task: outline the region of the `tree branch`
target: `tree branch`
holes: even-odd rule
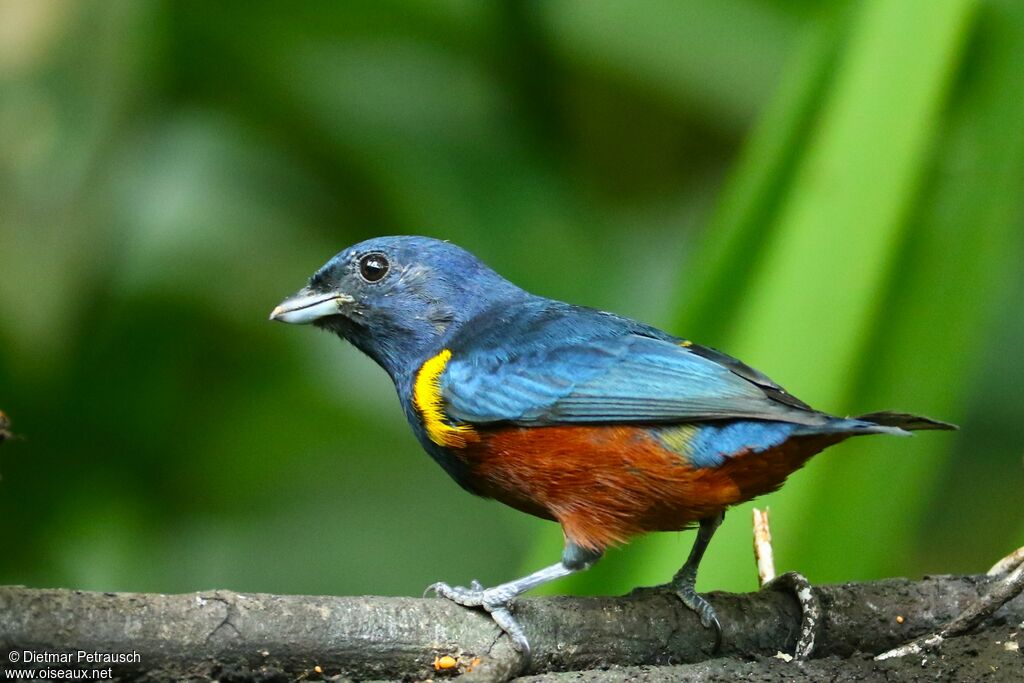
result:
[[[215,591],[179,595],[107,593],[0,586],[0,667],[7,666],[11,651],[138,653],[140,662],[113,664],[114,674],[129,678],[212,678],[280,674],[290,677],[331,676],[383,679],[434,677],[436,657],[451,655],[459,664],[450,671],[474,668],[471,678],[499,680],[515,674],[586,670],[614,664],[622,666],[680,664],[708,659],[713,637],[675,597],[657,589],[642,589],[622,598],[534,598],[515,601],[514,608],[535,650],[527,671],[518,672],[519,657],[485,614],[465,609],[441,599],[362,597],[286,596]],[[940,627],[985,593],[994,580],[984,576],[938,576],[915,582],[899,579],[815,588],[824,611],[815,657],[848,656],[855,652],[877,653]],[[714,593],[709,596],[725,628],[722,656],[752,657],[792,651],[801,621],[795,597],[775,590],[749,594]],[[1018,596],[996,613],[996,618],[1024,621],[1024,596]]]

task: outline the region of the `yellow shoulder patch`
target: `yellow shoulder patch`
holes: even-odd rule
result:
[[[450,349],[445,349],[424,363],[417,374],[414,382],[413,393],[414,404],[422,417],[427,434],[431,441],[441,446],[459,448],[465,447],[468,441],[475,441],[479,438],[470,425],[451,425],[444,414],[440,390],[439,379],[452,355]]]
[[[685,340],[681,342],[680,341],[678,345],[686,348],[693,346],[693,342],[689,340]]]

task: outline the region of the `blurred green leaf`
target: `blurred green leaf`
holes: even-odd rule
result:
[[[740,127],[750,122],[769,99],[797,30],[794,20],[759,3],[742,0],[719,0],[715,2],[654,0],[638,3],[624,3],[607,0],[561,0],[537,4],[548,25],[551,43],[571,60],[635,86],[646,88],[695,110],[714,113],[716,125]]]

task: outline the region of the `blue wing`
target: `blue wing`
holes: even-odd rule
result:
[[[828,421],[828,417],[807,407],[759,373],[722,354],[706,349],[681,346],[676,338],[636,322],[597,311],[542,301],[514,311],[491,312],[470,327],[474,333],[458,335],[451,340],[452,357],[438,381],[448,417],[470,423],[507,422],[524,425],[625,422],[680,422],[745,418],[815,425]]]

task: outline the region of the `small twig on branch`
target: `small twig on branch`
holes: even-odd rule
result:
[[[761,510],[755,507],[752,512],[753,516],[754,550],[756,564],[758,573],[759,585],[762,587],[767,583],[775,578],[775,571],[769,515],[769,509]]]
[[[795,572],[787,572],[770,581],[765,587],[773,590],[790,592],[796,599],[801,609],[801,617],[799,635],[793,651],[792,659],[799,662],[809,659],[814,652],[818,635],[819,628],[822,618],[822,608],[814,589],[802,574]]]
[[[1008,602],[1024,591],[1024,548],[1020,548],[1001,560],[988,572],[988,576],[1006,575],[985,594],[970,604],[955,618],[934,632],[917,638],[905,644],[877,655],[874,659],[881,660],[921,653],[939,646],[948,638],[964,634],[970,631]]]
[[[987,576],[994,577],[999,577],[1010,573],[1015,568],[1024,563],[1024,547],[1021,547],[1000,560],[991,568],[986,573]]]

